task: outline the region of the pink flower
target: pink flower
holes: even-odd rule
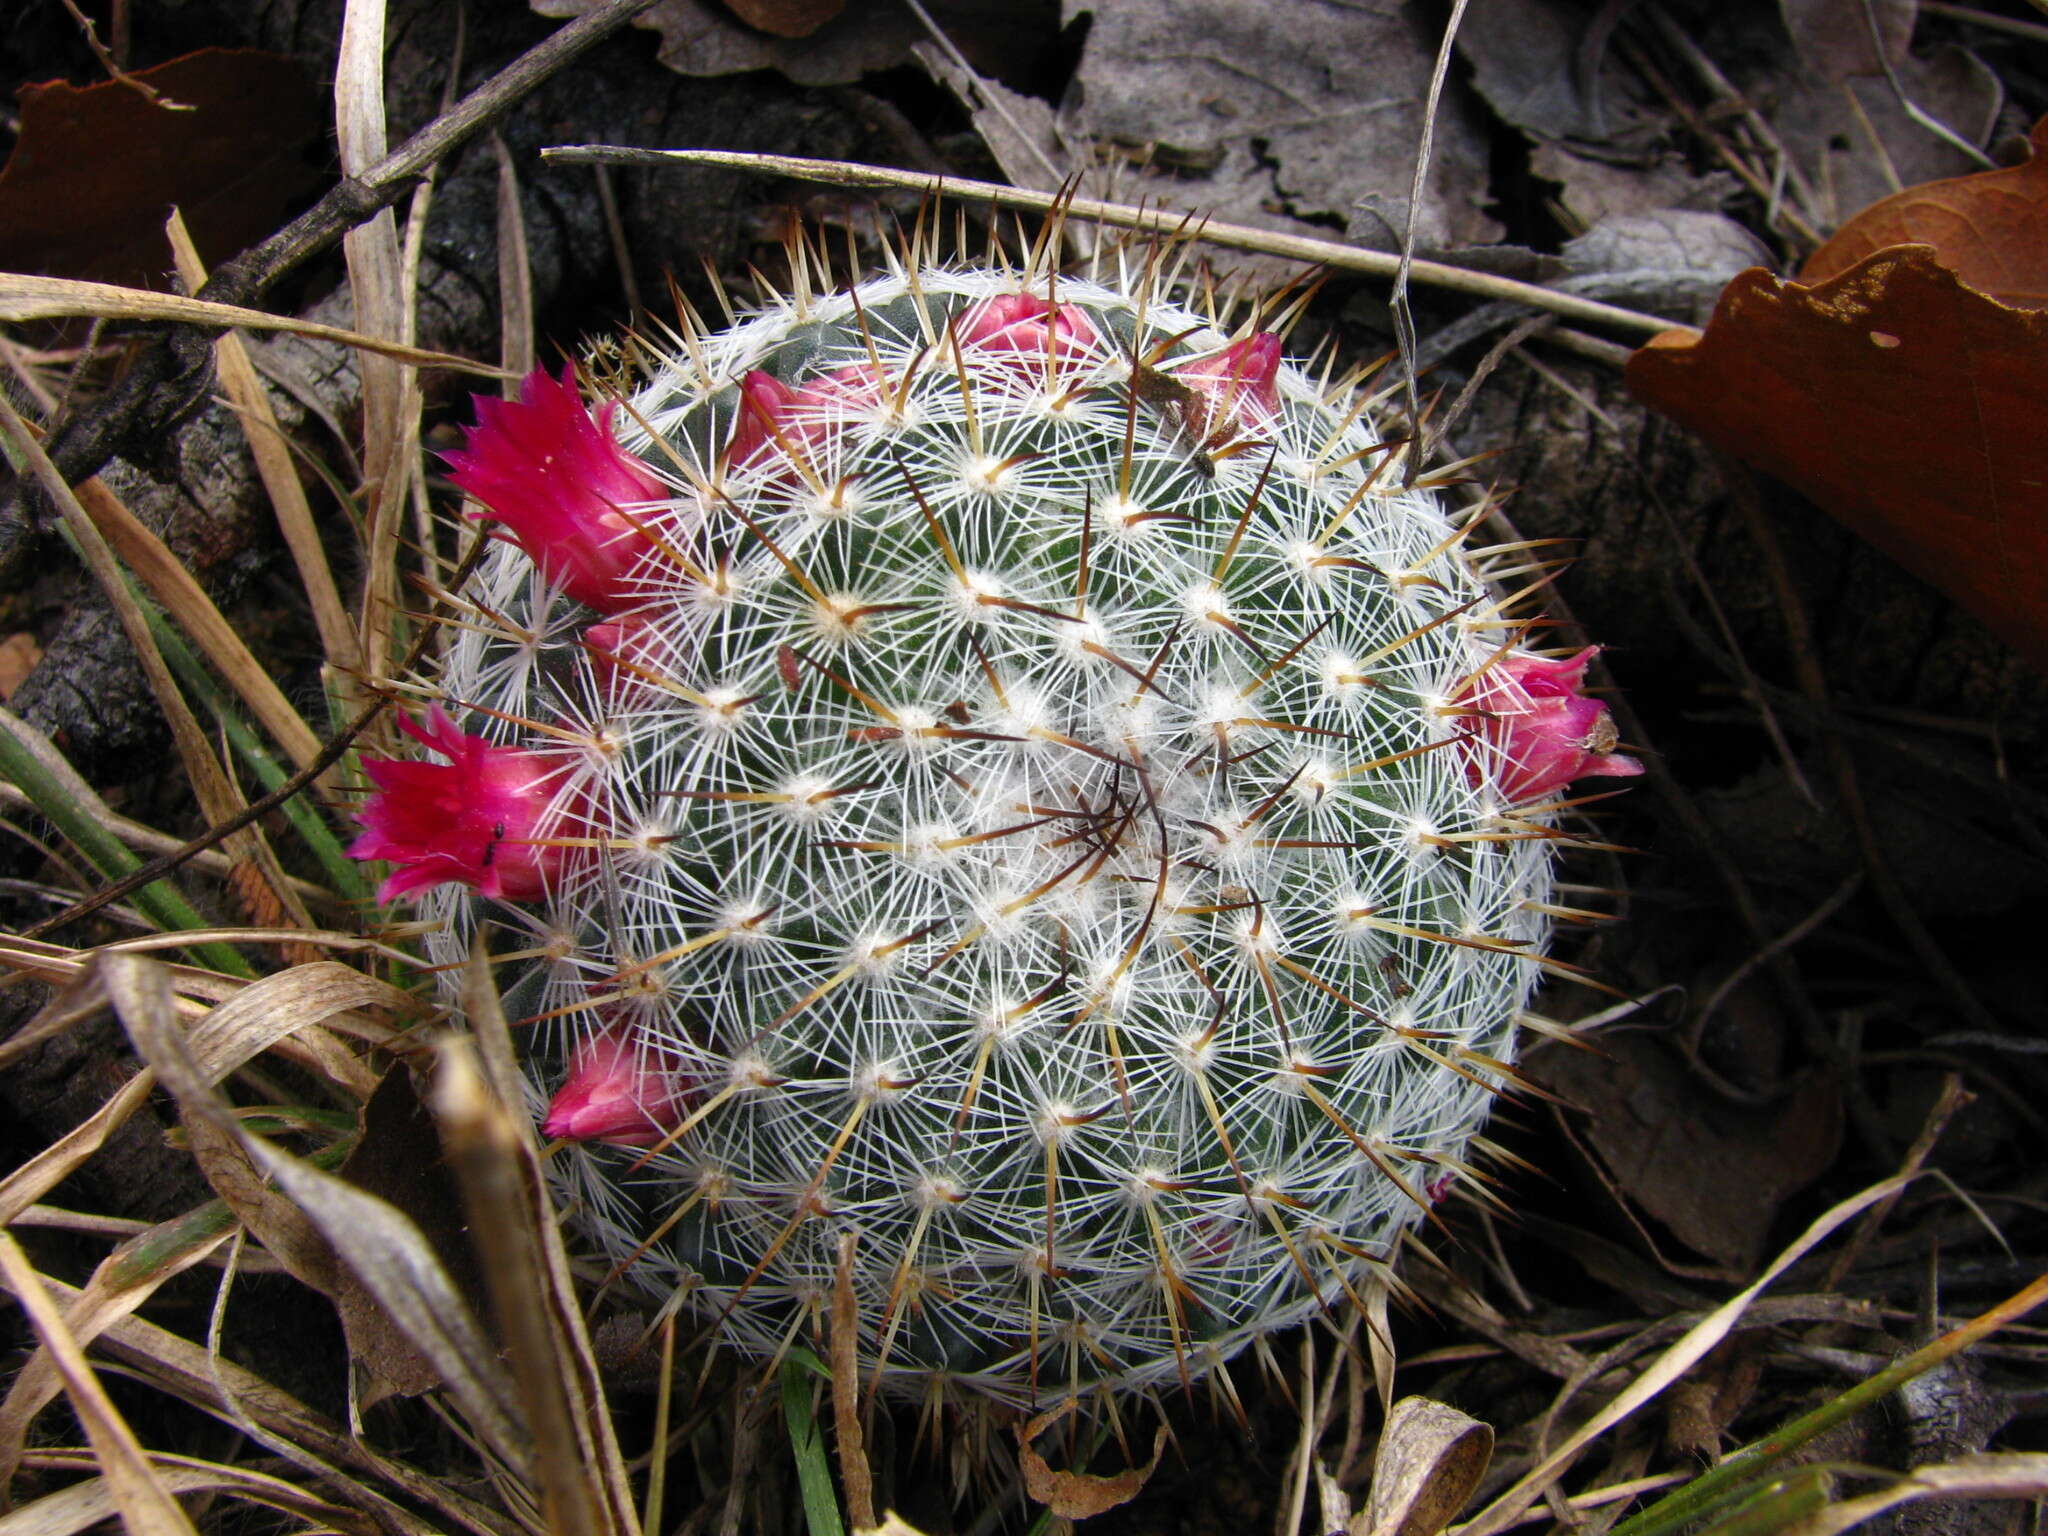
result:
[[[1063,357],[1099,351],[1102,343],[1084,314],[1072,305],[1058,305],[1028,292],[986,299],[967,309],[954,324],[961,349],[1018,354],[1023,362],[1052,357],[1056,366]]]
[[[1590,647],[1569,658],[1553,659],[1517,650],[1498,659],[1457,697],[1485,712],[1468,744],[1468,772],[1476,784],[1490,776],[1510,804],[1546,798],[1576,779],[1594,776],[1635,776],[1644,770],[1637,759],[1614,753],[1617,731],[1605,704],[1580,692],[1586,670],[1599,648]]]
[[[775,450],[804,455],[842,429],[854,415],[875,409],[885,398],[884,381],[872,363],[847,365],[794,388],[760,369],[749,372],[740,382],[741,409],[728,450],[728,463],[743,466]]]
[[[545,574],[577,601],[605,613],[619,612],[637,600],[625,581],[648,546],[621,508],[666,500],[667,491],[646,465],[625,451],[613,437],[610,425],[615,406],[607,402],[594,417],[580,398],[571,364],[557,381],[539,369],[525,377],[518,402],[476,396],[477,424],[466,431],[466,450],[444,454],[456,486],[488,508]]]
[[[1212,423],[1226,417],[1246,422],[1267,420],[1278,413],[1277,377],[1283,346],[1277,333],[1259,332],[1227,346],[1223,351],[1175,369],[1172,377],[1207,398]]]
[[[458,729],[441,705],[430,706],[424,727],[401,715],[402,730],[449,762],[367,758],[363,765],[377,790],[356,814],[365,829],[348,850],[354,858],[387,860],[398,866],[378,891],[382,903],[449,881],[471,885],[487,896],[520,902],[540,897],[560,870],[566,850],[533,842],[548,818],[567,761],[559,757],[491,743]]]
[[[654,1147],[684,1118],[692,1084],[687,1077],[649,1061],[649,1053],[631,1043],[625,1030],[615,1030],[584,1040],[574,1051],[567,1079],[551,1100],[542,1128],[547,1137],[638,1147]]]

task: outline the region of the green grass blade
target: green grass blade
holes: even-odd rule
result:
[[[1900,1386],[2048,1300],[2048,1275],[2044,1275],[2010,1298],[1761,1439],[1734,1452],[1715,1467],[1614,1527],[1611,1536],[1667,1536],[1696,1520],[1709,1509],[1725,1506],[1731,1491],[1771,1475],[1778,1464],[1813,1438],[1896,1391]]]
[[[0,774],[16,785],[104,879],[116,879],[140,867],[140,859],[99,823],[91,808],[81,803],[64,773],[43,755],[55,750],[35,739],[31,728],[10,713],[0,710]],[[156,881],[134,892],[134,905],[147,918],[165,931],[204,929],[218,926],[198,912],[169,881]],[[211,942],[193,947],[193,959],[217,971],[242,978],[254,978],[255,972],[237,951],[224,943]]]
[[[205,706],[221,726],[236,757],[246,765],[266,792],[275,790],[291,776],[232,705],[222,689],[177,629],[152,605],[143,606],[162,653],[186,689]],[[280,810],[315,858],[336,895],[368,905],[373,890],[359,862],[349,857],[343,845],[317,808],[301,796],[285,801]]]
[[[816,1418],[812,1374],[801,1361],[789,1360],[781,1370],[781,1390],[786,1423],[797,1470],[809,1536],[845,1536],[821,1429]]]

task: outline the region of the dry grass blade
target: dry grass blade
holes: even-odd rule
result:
[[[1947,1463],[1917,1467],[1904,1478],[1877,1492],[1837,1503],[1786,1529],[1779,1536],[1834,1536],[1888,1510],[1927,1498],[2010,1500],[2038,1500],[2048,1495],[2048,1454],[2036,1452],[2003,1452],[1965,1456]]]
[[[197,1061],[193,1043],[175,1026],[175,1001],[168,976],[161,965],[138,956],[107,954],[96,958],[93,968],[133,1045],[173,1096],[194,1155],[209,1183],[276,1260],[305,1284],[330,1295],[335,1287],[334,1256],[300,1211],[273,1190],[244,1147],[241,1130],[225,1102],[213,1092],[217,1077],[207,1068],[218,1065],[223,1076],[238,1063],[231,1048],[210,1054],[206,1066]],[[233,1037],[216,1035],[225,1046]]]
[[[1907,1181],[1892,1177],[1834,1206],[1814,1221],[1755,1281],[1692,1328],[1624,1390],[1471,1521],[1457,1528],[1458,1536],[1489,1536],[1516,1523],[1556,1476],[1593,1440],[1658,1396],[1728,1335],[1757,1296],[1786,1270],[1848,1220],[1891,1195]]]
[[[531,1472],[530,1446],[518,1420],[511,1388],[480,1326],[417,1227],[395,1208],[248,1133],[212,1088],[205,1070],[171,1020],[169,979],[155,963],[132,955],[104,955],[97,966],[123,1025],[176,1100],[194,1150],[210,1180],[268,1250],[305,1282],[329,1294],[338,1293],[337,1260],[381,1307],[384,1319],[428,1360],[483,1438],[524,1476]]]
[[[192,1033],[189,1046],[195,1065],[214,1083],[243,1063],[275,1046],[360,1099],[367,1099],[376,1086],[376,1074],[353,1052],[321,1027],[331,1017],[369,1007],[413,1010],[415,1001],[393,987],[336,962],[310,962],[264,978],[216,1007]]]
[[[281,1041],[303,1036],[298,1058],[343,1086],[368,1093],[369,1076],[352,1051],[313,1028],[327,1020],[367,1007],[411,1006],[409,996],[339,964],[322,962],[274,975],[242,989],[195,1030],[189,1046],[205,1078],[217,1080]],[[86,1120],[0,1181],[0,1225],[12,1220],[95,1154],[113,1132],[146,1101],[156,1084],[155,1072],[146,1070],[133,1077]],[[107,1007],[110,998],[101,978],[114,957],[101,956],[97,970],[86,969],[87,957],[80,957],[61,979],[74,981],[83,970],[85,987],[62,998],[24,1028],[25,1039],[10,1040],[5,1060]],[[200,1010],[171,992],[172,983],[185,984],[168,968],[156,964],[151,970],[164,981],[164,999],[146,1004],[172,1015]],[[374,1033],[369,1020],[348,1021]]]
[[[716,150],[648,150],[621,146],[581,145],[544,149],[543,158],[570,163],[657,165],[666,163],[719,165],[841,186],[889,187],[988,202],[1003,207],[1048,214],[1057,206],[1065,217],[1170,237],[1183,235],[1199,242],[1378,276],[1392,277],[1400,263],[1399,256],[1338,243],[1211,221],[1193,225],[1179,213],[1008,187],[995,183],[873,166],[792,156]],[[1413,260],[1407,269],[1413,281],[1493,299],[1509,299],[1578,321],[1649,335],[1695,330],[1662,318],[1559,292],[1536,285],[1434,261]]]
[[[0,272],[0,322],[77,318],[187,323],[212,328],[286,332],[344,345],[418,366],[491,376],[501,373],[494,365],[384,340],[344,328],[315,323],[238,306],[103,283]]]
[[[481,1253],[492,1306],[533,1435],[544,1529],[562,1536],[609,1536],[638,1530],[629,1513],[623,1524],[603,1497],[603,1484],[586,1458],[586,1434],[579,1434],[576,1419],[603,1405],[573,1400],[563,1368],[564,1353],[545,1300],[519,1160],[520,1135],[504,1108],[488,1090],[472,1045],[457,1036],[442,1042],[435,1079],[434,1114],[463,1193],[471,1234]]]
[[[504,386],[507,399],[517,396],[517,382],[536,366],[532,272],[517,167],[502,135],[493,135],[491,142],[498,166],[497,238],[499,290],[502,297],[500,320],[500,362],[508,376]]]
[[[17,1298],[42,1344],[48,1349],[100,1466],[112,1500],[131,1536],[197,1536],[194,1527],[155,1473],[133,1433],[110,1402],[40,1278],[10,1234],[0,1231],[0,1278]]]
[[[0,431],[9,439],[10,456],[27,465],[58,510],[82,557],[117,616],[166,719],[186,773],[205,816],[214,823],[230,819],[246,806],[181,693],[104,533],[64,481],[13,406],[0,397]],[[259,832],[253,828],[233,835],[225,849],[231,860],[248,865],[271,889],[259,905],[278,905],[304,928],[314,926]],[[140,531],[140,526],[122,509],[114,525]],[[246,899],[256,896],[257,887],[237,886]],[[103,502],[119,507],[111,493],[101,488]],[[192,590],[206,607],[211,608],[194,584]],[[176,562],[163,550],[164,561],[175,568]]]
[[[144,1071],[129,1079],[110,1099],[84,1121],[0,1181],[0,1227],[12,1221],[20,1211],[35,1203],[98,1152],[109,1136],[147,1101],[155,1086],[154,1074]]]
[[[260,1443],[291,1452],[294,1459],[347,1467],[399,1490],[437,1514],[442,1524],[435,1526],[388,1502],[362,1481],[336,1472],[337,1492],[354,1502],[378,1508],[384,1529],[432,1536],[456,1528],[480,1536],[513,1536],[513,1528],[500,1517],[411,1466],[381,1456],[278,1386],[186,1339],[137,1317],[116,1320],[101,1337],[98,1346],[151,1384],[244,1431]],[[62,1301],[80,1293],[53,1279],[47,1287]]]
[[[356,1512],[314,1497],[281,1479],[250,1470],[177,1456],[151,1455],[150,1462],[161,1485],[173,1495],[218,1492],[300,1518],[322,1528],[336,1530],[348,1536],[370,1536],[379,1529],[374,1522]],[[110,1482],[105,1477],[93,1477],[59,1490],[0,1517],[0,1536],[68,1536],[117,1517],[121,1511]],[[30,1459],[35,1466],[63,1470],[88,1470],[93,1463],[81,1455],[44,1452]]]
[[[219,380],[235,412],[306,593],[329,667],[345,674],[358,666],[357,639],[340,596],[302,483],[279,424],[240,335],[229,331],[216,341],[214,351]],[[166,227],[182,281],[195,292],[208,276],[176,210]],[[301,768],[319,751],[316,737],[303,758],[293,742],[277,739]],[[188,624],[188,628],[205,648],[208,642]],[[246,692],[259,719],[267,718]],[[232,683],[238,675],[223,667]]]
[[[836,1448],[849,1521],[856,1531],[864,1531],[875,1526],[873,1487],[859,1410],[858,1303],[853,1281],[853,1262],[858,1233],[850,1231],[841,1235],[830,1323],[829,1340]]]
[[[390,356],[367,353],[358,359],[361,394],[367,570],[357,633],[361,664],[368,677],[386,676],[391,647],[398,642],[398,556],[404,532],[403,513],[417,463],[420,401],[414,377]],[[385,159],[388,147],[384,93],[386,0],[347,0],[335,77],[336,133],[344,175],[361,176]],[[395,214],[387,206],[343,237],[356,328],[366,334],[401,344],[412,340],[412,296],[408,291]]]
[[[107,542],[151,594],[195,642],[281,748],[301,767],[318,753],[320,741],[206,593],[169,548],[96,477],[77,486],[79,502]]]
[[[507,1107],[523,1102],[521,1080],[486,955],[479,949],[464,976],[463,1012],[472,1029],[473,1052],[459,1050],[446,1058],[464,1061],[470,1075],[463,1093],[470,1115],[482,1112],[473,1129],[489,1137],[491,1166],[478,1168],[499,1188],[494,1203],[522,1238],[517,1260],[526,1276],[518,1286],[487,1263],[495,1300],[528,1313],[517,1325],[525,1333],[548,1340],[550,1353],[532,1355],[537,1387],[562,1405],[561,1417],[576,1440],[577,1474],[589,1494],[602,1530],[638,1532],[626,1462],[621,1455],[561,1239],[559,1221],[548,1200],[532,1142],[530,1120]]]
[[[63,1323],[81,1350],[116,1319],[132,1314],[165,1282],[208,1257],[232,1234],[221,1229],[197,1242],[185,1242],[137,1275],[132,1259],[178,1223],[166,1223],[118,1247],[97,1268],[83,1291],[62,1309]],[[0,1487],[10,1487],[23,1459],[30,1427],[37,1414],[64,1389],[60,1372],[48,1346],[40,1346],[16,1375],[0,1405]]]
[[[69,985],[89,973],[98,949],[78,949],[30,938],[0,935],[0,965],[50,985]],[[219,1001],[235,994],[247,983],[245,979],[222,975],[199,966],[172,964],[168,967],[180,997]],[[143,940],[155,947],[182,944],[182,935],[155,935]],[[0,1065],[9,1058],[0,1054]],[[139,941],[122,941],[125,946]]]

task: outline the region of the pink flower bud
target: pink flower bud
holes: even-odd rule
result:
[[[542,1128],[548,1137],[639,1147],[654,1147],[685,1118],[692,1082],[686,1077],[649,1059],[649,1052],[632,1044],[626,1031],[618,1030],[588,1038],[576,1047],[567,1079],[551,1100]]]
[[[742,379],[739,386],[740,410],[728,451],[728,461],[734,465],[744,465],[774,448],[779,434],[784,441],[790,441],[794,426],[794,409],[800,397],[799,392],[763,370],[752,370]]]
[[[566,850],[533,842],[547,822],[569,763],[562,757],[493,744],[459,729],[440,705],[430,706],[424,727],[401,715],[401,729],[449,762],[365,758],[364,768],[377,790],[356,814],[365,829],[348,850],[354,858],[387,860],[398,866],[378,891],[382,903],[449,881],[471,885],[487,896],[522,902],[539,898],[560,871]]]
[[[444,454],[456,485],[488,509],[547,576],[578,602],[608,614],[620,611],[637,601],[626,580],[649,544],[621,509],[666,501],[668,492],[646,465],[620,447],[610,430],[614,404],[606,403],[594,417],[580,398],[571,364],[557,381],[539,369],[525,377],[518,402],[476,396],[477,424],[466,431],[466,450]]]
[[[1282,341],[1276,333],[1259,332],[1234,343],[1215,355],[1176,368],[1172,377],[1207,398],[1212,422],[1231,417],[1248,424],[1268,420],[1278,413],[1277,374],[1282,355]]]
[[[805,454],[828,440],[856,416],[880,406],[885,396],[882,378],[872,363],[846,366],[794,388],[760,369],[748,373],[740,382],[741,409],[728,450],[728,463],[743,466],[778,450],[786,455]]]
[[[1637,759],[1614,753],[1617,732],[1606,704],[1581,694],[1584,674],[1599,648],[1592,646],[1567,659],[1554,659],[1515,650],[1496,661],[1457,697],[1485,712],[1468,743],[1468,771],[1476,783],[1490,775],[1510,804],[1546,798],[1576,779],[1594,776],[1635,776],[1644,770]]]
[[[1016,354],[1025,363],[1052,356],[1056,367],[1062,358],[1099,351],[1102,343],[1086,317],[1076,306],[1055,304],[1029,292],[989,298],[964,311],[954,326],[961,349]]]

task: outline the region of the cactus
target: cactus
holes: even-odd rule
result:
[[[1467,1153],[1511,1066],[1516,1019],[1543,964],[1558,793],[1574,777],[1639,772],[1580,685],[1587,659],[1536,656],[1429,488],[1403,489],[1404,450],[1375,401],[1281,361],[1279,338],[1168,302],[1152,250],[1109,256],[1115,282],[918,263],[828,296],[798,290],[718,335],[688,321],[650,381],[591,413],[572,374],[530,377],[519,402],[484,402],[454,474],[503,536],[458,602],[460,632],[430,690],[446,701],[413,736],[447,761],[378,764],[359,854],[396,860],[387,897],[420,889],[442,959],[489,927],[514,1011],[531,1022],[531,1082],[578,1225],[640,1283],[673,1290],[727,1341],[766,1357],[822,1322],[848,1231],[864,1373],[888,1386],[960,1384],[1014,1402],[1183,1382],[1383,1273],[1395,1241],[1450,1185],[1474,1180]]]

